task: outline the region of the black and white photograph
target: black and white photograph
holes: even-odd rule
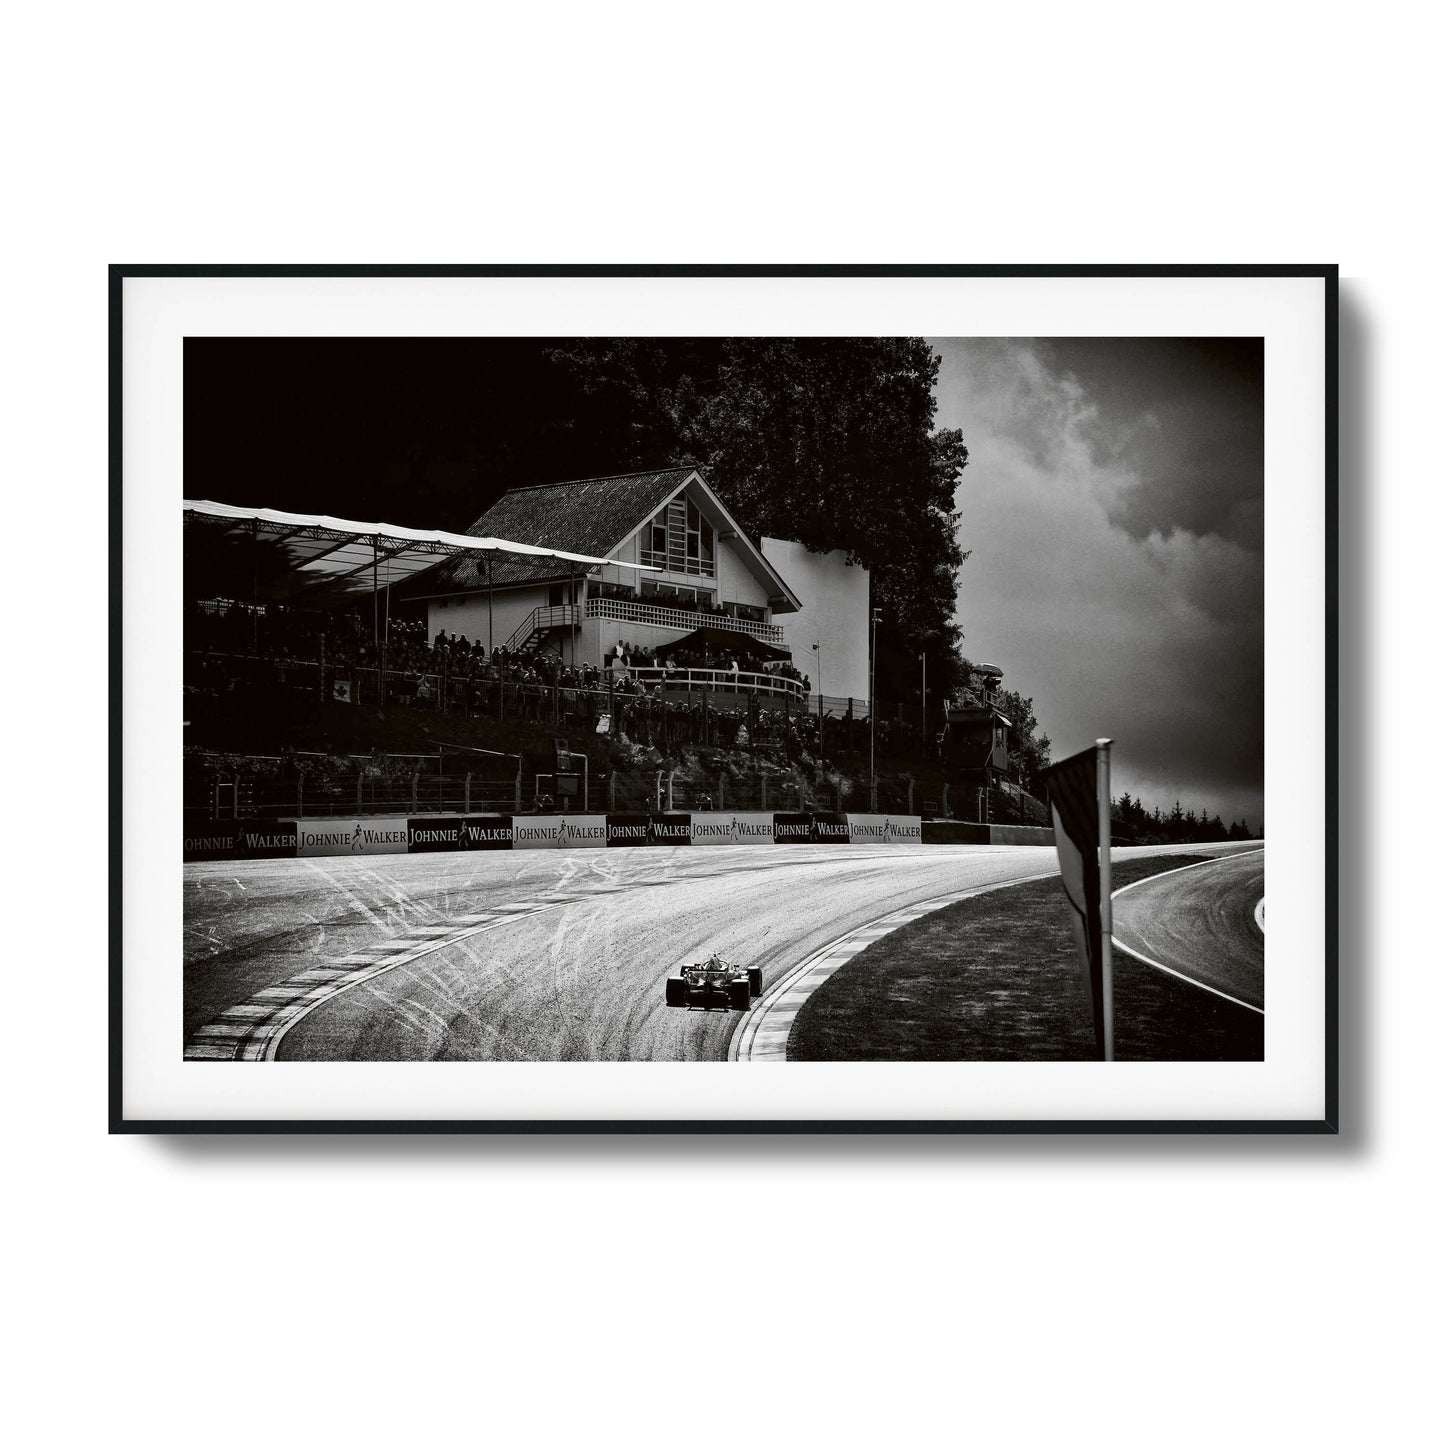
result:
[[[83,1442],[125,1428],[148,1442],[628,1441],[1043,1442],[1102,1433],[1118,1445],[1410,1441],[1435,1414],[1426,1310],[1438,1272],[1439,926],[1434,794],[1441,278],[1434,227],[1438,69],[1421,7],[676,5],[268,4],[237,10],[149,3],[21,8],[9,17],[5,466],[14,563],[6,635],[9,878],[6,1039],[14,1436]]]
[[[202,1092],[254,1087],[215,1065],[791,1065],[707,1089],[786,1090],[819,1065],[948,1065],[961,1090],[987,1065],[1068,1064],[1141,1080],[1138,1067],[1219,1069],[1275,1062],[1295,1002],[1266,984],[1266,334],[971,335],[943,334],[214,334],[180,339],[180,493],[162,505],[176,557],[181,829],[172,854],[183,890],[173,1059]],[[487,1116],[509,1095],[513,1070],[442,1071]],[[308,1078],[284,1069],[270,1091]]]

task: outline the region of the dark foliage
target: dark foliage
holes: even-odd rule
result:
[[[1126,792],[1119,798],[1111,799],[1112,830],[1115,842],[1147,844],[1189,842],[1248,841],[1254,837],[1245,821],[1236,821],[1226,826],[1218,816],[1196,815],[1193,809],[1184,810],[1178,800],[1166,815],[1157,806],[1150,812],[1142,802]]]

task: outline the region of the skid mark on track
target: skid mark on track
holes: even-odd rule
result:
[[[314,966],[229,1008],[195,1032],[184,1048],[184,1059],[215,1061],[272,1061],[282,1038],[301,1018],[345,991],[365,984],[381,1002],[386,996],[370,986],[383,974],[474,936],[546,910],[568,900],[540,900],[524,909],[514,905],[472,918],[437,938],[429,927],[366,946],[334,962]],[[421,1030],[414,1014],[407,1025]]]
[[[712,877],[766,873],[783,867],[891,864],[904,867],[914,860],[894,850],[860,850],[849,855],[828,848],[814,855],[786,849],[721,860],[689,858],[685,849],[662,859],[640,858],[632,851],[563,859],[542,850],[512,882],[529,881],[537,891],[532,898],[477,910],[474,900],[483,881],[477,874],[442,891],[441,897],[467,910],[448,919],[380,867],[369,863],[334,870],[305,859],[305,866],[345,899],[354,917],[369,919],[376,931],[372,939],[331,960],[325,957],[326,933],[307,941],[308,968],[226,1008],[190,1036],[183,1051],[186,1060],[275,1060],[283,1036],[306,1015],[344,992],[364,984],[382,1012],[396,1007],[389,990],[374,985],[380,976],[509,923],[566,905]],[[590,909],[579,914],[561,914],[549,951],[558,1008],[566,1022],[567,1057],[593,1057],[584,1016],[572,1016],[562,1001],[579,968],[596,967],[602,984],[616,967],[616,952],[629,944]],[[406,1031],[429,1039],[450,1020],[495,1041],[494,1056],[526,1057],[502,1038],[504,1019],[479,1017],[478,1003],[466,1004],[475,973],[439,958],[424,979],[425,1004],[406,1010]],[[437,1045],[447,1057],[452,1053],[443,1027]],[[475,963],[479,955],[469,948],[466,956]]]

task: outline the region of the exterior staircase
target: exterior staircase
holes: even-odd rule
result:
[[[577,604],[563,604],[554,606],[542,605],[533,609],[503,645],[511,655],[526,658],[534,657],[541,649],[542,643],[549,632],[560,627],[574,626],[580,621],[581,609]]]

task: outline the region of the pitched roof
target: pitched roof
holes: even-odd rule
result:
[[[471,536],[498,536],[559,551],[607,555],[649,519],[697,469],[690,467],[671,468],[511,489],[467,529]],[[487,586],[487,560],[461,556],[437,571],[430,580],[439,591],[466,591]],[[497,557],[493,562],[492,583],[499,586],[542,581],[572,575],[565,566],[541,562],[535,564]],[[562,539],[586,539],[585,549]]]

